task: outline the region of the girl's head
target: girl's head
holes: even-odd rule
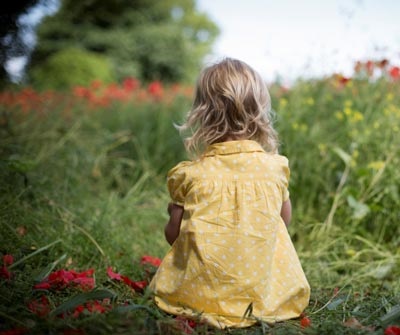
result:
[[[185,145],[188,151],[197,153],[211,144],[231,140],[239,140],[248,139],[258,141],[267,151],[277,152],[277,135],[272,125],[272,115],[270,97],[266,84],[257,72],[244,62],[230,58],[226,58],[221,61],[204,69],[201,73],[198,80],[193,105],[188,114],[186,122],[178,128],[182,131],[191,130],[191,135],[185,139]]]

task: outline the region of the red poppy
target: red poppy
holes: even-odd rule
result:
[[[385,335],[400,335],[400,327],[396,326],[389,326],[385,329],[384,334]]]
[[[400,68],[396,66],[394,67],[393,67],[389,70],[389,74],[393,80],[395,80],[400,79]]]
[[[123,82],[123,86],[125,90],[131,92],[138,88],[140,83],[139,82],[137,79],[130,77],[128,78],[126,78]]]
[[[141,264],[144,265],[149,264],[156,267],[160,266],[161,262],[163,262],[159,258],[147,255],[143,255],[141,259]]]
[[[154,81],[150,83],[148,87],[148,92],[155,98],[161,98],[163,94],[163,87],[161,82],[159,81]]]

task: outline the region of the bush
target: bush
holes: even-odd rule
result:
[[[33,68],[30,74],[31,83],[36,87],[42,89],[67,89],[75,85],[87,85],[94,80],[99,80],[103,82],[110,82],[114,80],[111,64],[108,59],[95,53],[89,52],[75,48],[69,48],[60,51],[51,56],[43,65]]]

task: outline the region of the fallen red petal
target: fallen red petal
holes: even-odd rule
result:
[[[40,317],[45,317],[50,313],[51,307],[50,309],[50,304],[48,298],[45,296],[43,296],[39,299],[33,300],[28,303],[28,309],[33,313]]]
[[[301,318],[300,323],[300,324],[302,328],[306,328],[310,326],[311,324],[311,320],[306,316],[305,316]]]
[[[119,281],[122,280],[121,274],[113,272],[112,269],[112,267],[108,267],[107,269],[107,273],[108,277],[112,279],[119,280]]]
[[[14,260],[13,256],[9,254],[7,254],[3,256],[3,263],[5,266],[10,265],[12,265],[14,261]]]
[[[11,278],[11,274],[7,268],[6,266],[2,266],[0,269],[0,277],[7,279],[10,279]]]
[[[50,283],[46,282],[41,282],[39,283],[34,285],[33,289],[38,289],[49,290],[51,287]]]
[[[160,266],[161,262],[163,262],[159,258],[147,255],[143,255],[141,259],[141,263],[142,265],[149,264],[156,267]]]
[[[388,326],[385,330],[384,335],[400,335],[400,327],[396,326]]]
[[[28,329],[24,328],[15,328],[13,329],[0,331],[0,335],[19,335],[26,334],[28,331]]]

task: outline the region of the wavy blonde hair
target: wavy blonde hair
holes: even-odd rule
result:
[[[272,123],[272,114],[270,96],[266,84],[258,73],[243,61],[230,58],[225,58],[219,62],[206,68],[201,72],[197,82],[193,104],[184,124],[177,127],[181,134],[191,133],[183,139],[188,152],[198,156],[208,145],[229,140],[236,140],[247,139],[254,140],[261,144],[267,152],[277,152],[278,142],[278,137]]]

